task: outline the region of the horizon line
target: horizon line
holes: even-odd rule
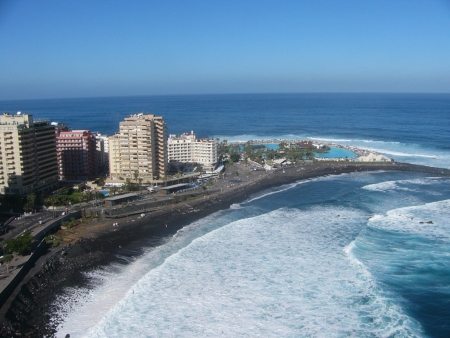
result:
[[[322,92],[316,91],[318,92],[256,92],[238,93],[234,92],[222,93],[208,93],[174,94],[149,94],[127,95],[111,95],[89,96],[85,96],[42,98],[11,99],[0,99],[0,102],[25,101],[55,100],[87,99],[95,99],[118,98],[147,97],[161,97],[178,96],[182,97],[191,96],[209,96],[232,95],[264,95],[309,94],[332,94],[336,95],[357,94],[365,94],[374,95],[378,94],[407,95],[448,95],[450,92],[376,92]]]

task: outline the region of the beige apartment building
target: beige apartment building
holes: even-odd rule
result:
[[[58,167],[56,153],[56,143],[55,126],[49,124],[49,120],[37,119],[33,119],[32,115],[18,113],[14,115],[5,112],[0,118],[0,193],[5,194],[26,194],[36,191],[44,191],[54,186],[58,183]]]
[[[109,156],[110,178],[114,180],[130,178],[134,179],[136,172],[140,178],[146,180],[153,180],[163,178],[166,174],[168,164],[167,155],[167,127],[164,121],[163,117],[159,117],[152,114],[147,114],[139,113],[126,118],[119,125],[119,132],[109,138]]]
[[[193,131],[189,134],[185,133],[177,137],[176,135],[170,135],[168,142],[168,158],[170,163],[196,163],[206,167],[212,167],[216,164],[218,155],[218,140],[205,138],[197,138]]]

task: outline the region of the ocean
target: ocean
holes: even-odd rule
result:
[[[199,220],[178,231],[175,235],[160,239],[161,244],[144,246],[144,254],[85,273],[91,284],[82,288],[67,289],[57,301],[65,306],[57,337],[63,337],[68,333],[73,337],[181,337],[252,336],[277,337],[449,337],[450,331],[450,178],[387,171],[346,174],[306,180],[260,192],[243,202]],[[129,114],[144,112],[164,116],[171,134],[194,131],[199,137],[216,137],[230,141],[306,138],[356,146],[377,151],[400,161],[450,169],[450,94],[250,94],[246,95],[163,96],[15,101],[0,101],[2,111],[21,111],[69,125],[73,129],[88,129],[110,135],[118,130],[118,123]]]

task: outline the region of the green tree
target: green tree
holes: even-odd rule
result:
[[[105,183],[105,178],[104,176],[100,176],[97,181],[97,186],[99,187],[103,187]]]
[[[288,146],[286,142],[282,141],[281,141],[278,146],[280,147],[278,149],[282,151],[284,151],[287,147]]]
[[[229,153],[229,148],[228,141],[226,140],[224,140],[218,144],[218,151],[219,157],[224,155],[228,153]]]
[[[240,154],[236,152],[230,154],[230,159],[234,162],[238,162],[240,159]]]
[[[243,151],[245,159],[245,163],[247,164],[248,163],[248,159],[252,159],[254,157],[255,147],[249,142],[247,142],[243,147]]]
[[[139,177],[138,180],[139,192],[141,193],[142,188],[142,184],[143,178]]]
[[[103,194],[97,191],[95,192],[94,192],[93,196],[95,200],[102,200],[106,197]]]
[[[33,240],[33,236],[31,234],[30,230],[26,230],[23,234],[13,239],[10,239],[6,241],[6,245],[4,247],[5,252],[9,253],[13,253],[14,252],[19,254],[22,255],[28,254],[31,250],[31,244]]]
[[[30,212],[34,210],[34,203],[36,199],[36,194],[34,193],[32,193],[28,195],[26,199],[26,202],[23,208],[25,212]]]
[[[119,190],[119,188],[115,186],[114,186],[110,188],[109,193],[113,193],[113,197]]]
[[[46,205],[48,207],[53,206],[53,217],[55,214],[55,205],[56,205],[58,200],[56,196],[52,195],[53,196],[50,196],[44,200],[44,205]]]
[[[126,178],[125,182],[123,186],[124,190],[130,192],[132,189],[132,185],[133,185],[130,178]]]
[[[313,151],[311,150],[307,150],[305,154],[308,159],[314,159],[315,155]]]

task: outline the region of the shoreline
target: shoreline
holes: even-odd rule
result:
[[[391,160],[387,156],[383,155],[379,152],[373,150],[361,148],[355,146],[339,144],[331,141],[325,141],[317,140],[316,143],[327,146],[331,148],[338,148],[348,150],[356,154],[357,156],[351,160],[351,161],[366,155],[373,154],[379,156],[384,156],[385,158]],[[298,139],[266,139],[243,141],[238,141],[228,142],[231,144],[244,145],[249,142],[254,145],[263,144],[277,144],[277,146],[280,142],[291,143],[296,143],[304,141],[309,141],[314,142],[313,139],[306,138],[306,140]],[[331,160],[329,157],[324,160]]]
[[[71,243],[50,250],[40,258],[23,282],[19,292],[8,309],[1,309],[4,316],[0,332],[0,336],[16,337],[53,335],[59,318],[52,317],[58,308],[51,305],[66,287],[81,287],[87,285],[86,278],[82,276],[81,272],[110,264],[119,261],[118,254],[130,257],[139,257],[143,252],[142,247],[159,246],[163,238],[174,233],[185,226],[220,210],[228,209],[232,204],[243,202],[250,196],[267,189],[299,181],[323,176],[365,171],[387,171],[420,172],[438,176],[450,176],[450,170],[403,163],[325,162],[320,163],[301,166],[293,166],[271,172],[266,172],[258,177],[234,185],[226,190],[212,189],[203,196],[164,206],[142,218],[130,217],[130,221],[118,228],[111,227],[111,219],[103,221],[91,226],[87,226],[75,236]],[[252,167],[238,164],[244,172]],[[124,217],[119,221],[123,223]]]

